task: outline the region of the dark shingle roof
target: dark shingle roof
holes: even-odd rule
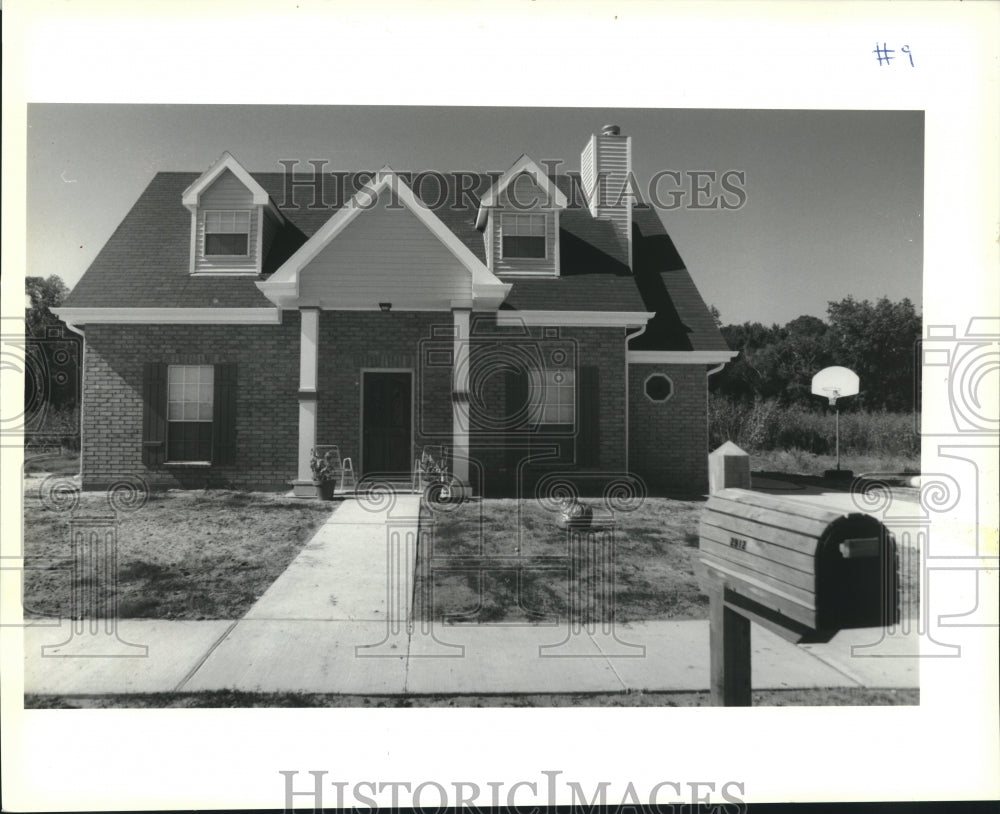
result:
[[[730,350],[658,215],[649,206],[638,206],[633,209],[633,229],[635,281],[648,310],[657,312],[657,316],[650,320],[646,331],[630,343],[632,350]]]
[[[659,315],[633,347],[645,349],[725,349],[725,343],[656,213],[647,207],[636,207],[634,218],[634,276],[627,267],[623,250],[607,221],[594,219],[584,205],[577,178],[563,175],[554,178],[571,203],[560,215],[560,278],[517,278],[503,308],[525,310],[656,311]],[[63,304],[68,307],[268,307],[271,303],[258,291],[251,276],[193,276],[188,273],[191,215],[181,202],[182,192],[198,178],[200,173],[158,172]],[[287,190],[285,173],[251,173],[287,218],[264,262],[264,278],[273,272],[344,205],[364,179],[351,173],[322,175],[321,205],[314,208],[314,189],[301,185]],[[474,228],[479,200],[491,181],[489,176],[464,173],[464,188],[474,187],[461,201],[456,191],[456,174],[430,176],[413,189],[480,261],[486,262],[483,235]],[[434,206],[444,196],[446,205]],[[448,189],[438,186],[443,178]]]

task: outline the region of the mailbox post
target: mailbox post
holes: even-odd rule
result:
[[[794,643],[826,642],[842,629],[896,625],[899,619],[898,563],[894,538],[880,521],[870,515],[842,513],[820,506],[740,489],[723,489],[710,497],[702,513],[699,529],[700,580],[710,599],[710,644],[712,704],[728,706],[748,706],[751,702],[750,621],[755,622]]]

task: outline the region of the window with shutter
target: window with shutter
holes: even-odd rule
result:
[[[212,365],[170,365],[168,369],[167,386],[167,462],[211,463],[212,459],[214,390],[215,371]]]
[[[222,363],[214,365],[168,365],[160,363],[144,364],[143,391],[144,404],[143,423],[143,463],[151,468],[166,463],[228,465],[234,464],[236,455],[236,364]]]

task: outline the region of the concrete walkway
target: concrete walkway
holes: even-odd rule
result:
[[[433,625],[409,622],[420,500],[408,494],[377,499],[345,501],[241,621],[187,622],[123,620],[110,627],[36,621],[24,629],[26,693],[87,694],[219,690],[345,693],[349,694],[550,693],[707,690],[709,685],[708,621],[662,621],[589,628],[563,625]],[[886,637],[880,629],[845,631],[825,645],[794,646],[755,625],[752,629],[754,689],[848,687],[917,688],[919,638],[910,621]],[[15,636],[19,631],[5,628],[0,638]]]
[[[707,690],[709,685],[708,623],[704,621],[648,622],[616,627],[613,636],[561,627],[486,625],[436,626],[431,631],[394,635],[386,622],[335,620],[245,620],[239,621],[174,622],[122,620],[116,634],[127,642],[148,645],[147,656],[104,657],[98,636],[76,637],[74,659],[42,655],[41,647],[66,641],[70,624],[25,628],[25,693],[91,694],[232,689],[241,690],[363,694],[432,693],[550,693]],[[763,629],[752,626],[753,689],[845,687],[918,688],[918,637],[914,629],[885,638],[879,629],[843,631],[825,645],[792,645]]]

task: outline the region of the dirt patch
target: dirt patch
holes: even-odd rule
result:
[[[635,511],[616,513],[614,533],[602,539],[613,551],[613,585],[601,579],[601,571],[583,562],[575,571],[570,564],[573,539],[557,526],[557,514],[539,501],[481,500],[424,511],[413,608],[417,618],[464,623],[578,621],[707,620],[710,605],[695,574],[698,560],[698,524],[704,501],[649,497]],[[903,613],[916,611],[919,595],[919,560],[909,552],[902,558],[901,585]],[[600,560],[609,549],[590,542],[587,554]]]
[[[79,452],[64,449],[56,450],[39,451],[38,449],[25,447],[23,470],[25,474],[40,473],[62,474],[75,475],[80,473],[80,457]]]
[[[225,491],[172,491],[150,494],[141,509],[116,515],[118,579],[112,589],[119,618],[188,619],[239,619],[283,571],[334,508],[326,502],[296,500],[275,494]],[[24,497],[24,551],[25,555],[24,608],[28,617],[73,617],[71,569],[73,564],[69,515],[45,509],[30,481]],[[82,493],[74,517],[109,515],[105,493]]]
[[[697,559],[697,526],[702,502],[651,497],[634,511],[617,513],[614,531],[572,536],[556,525],[558,513],[539,501],[481,500],[424,512],[414,610],[420,617],[437,620],[474,622],[521,621],[537,622],[571,618],[586,622],[611,617],[620,622],[660,619],[705,619],[708,612],[708,598],[701,591],[694,572]],[[571,558],[571,548],[583,544],[583,558]],[[608,562],[609,572],[602,571],[600,563]],[[613,574],[613,581],[603,579],[604,573]]]

